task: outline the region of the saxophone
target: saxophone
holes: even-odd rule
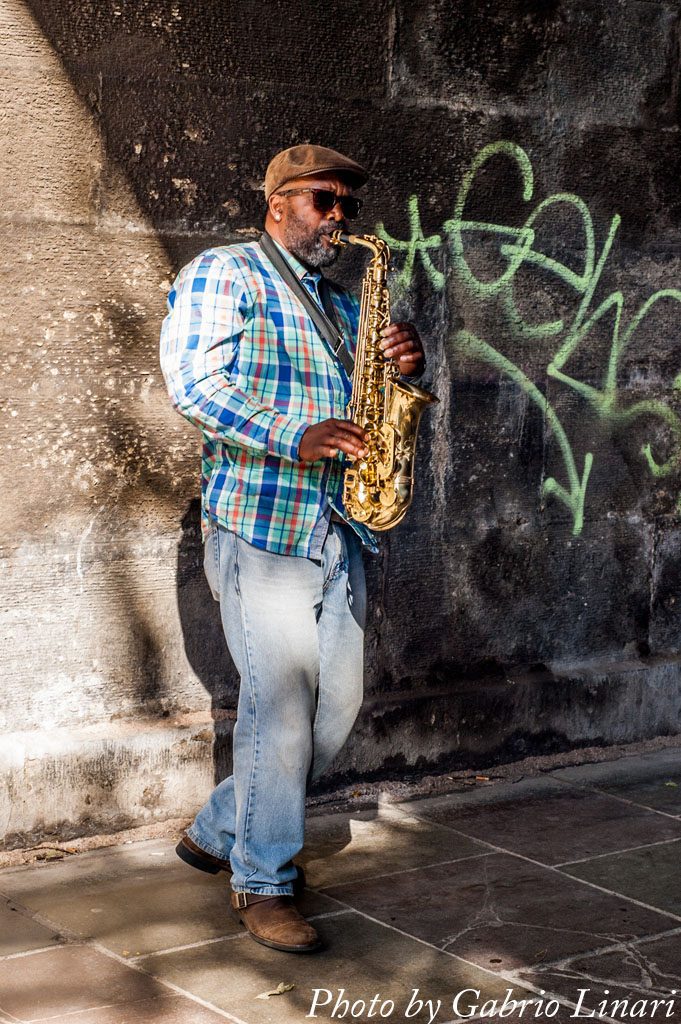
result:
[[[352,381],[352,395],[347,408],[347,418],[363,427],[367,433],[367,454],[344,469],[343,503],[348,516],[375,531],[390,530],[402,520],[412,500],[415,445],[420,417],[425,406],[440,401],[435,395],[401,378],[397,363],[385,357],[380,348],[381,330],[390,324],[390,299],[386,282],[390,252],[388,245],[376,236],[347,234],[336,229],[331,236],[332,243],[341,246],[347,244],[366,246],[374,254],[366,270],[363,282],[355,364]]]

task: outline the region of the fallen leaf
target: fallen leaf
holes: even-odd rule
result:
[[[257,995],[256,998],[261,999],[269,999],[271,996],[276,995],[283,994],[294,989],[295,985],[291,983],[286,983],[282,982],[278,984],[277,988]]]

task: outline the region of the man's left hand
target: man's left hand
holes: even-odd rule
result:
[[[419,376],[425,368],[425,355],[419,335],[414,325],[410,323],[392,323],[382,331],[381,348],[385,357],[395,359],[399,365],[400,374],[407,376]]]

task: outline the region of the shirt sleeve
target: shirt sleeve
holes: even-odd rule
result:
[[[230,373],[235,361],[242,332],[252,306],[248,289],[239,270],[210,249],[185,266],[178,276],[168,296],[168,312],[161,331],[160,361],[170,398],[175,408],[210,439],[239,445],[256,454],[270,454],[293,461],[299,461],[298,450],[301,438],[309,424],[293,418],[269,406],[234,385]]]

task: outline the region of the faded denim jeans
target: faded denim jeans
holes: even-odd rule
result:
[[[303,847],[306,786],[309,780],[319,777],[348,738],[361,704],[363,693],[363,635],[366,611],[366,592],[360,540],[350,526],[331,522],[320,560],[276,554],[252,546],[232,532],[214,524],[205,544],[205,572],[214,596],[220,601],[221,617],[228,646],[241,680],[233,742],[233,775],[218,784],[187,833],[203,850],[232,862],[232,889],[264,894],[292,894],[296,870],[291,860]]]

